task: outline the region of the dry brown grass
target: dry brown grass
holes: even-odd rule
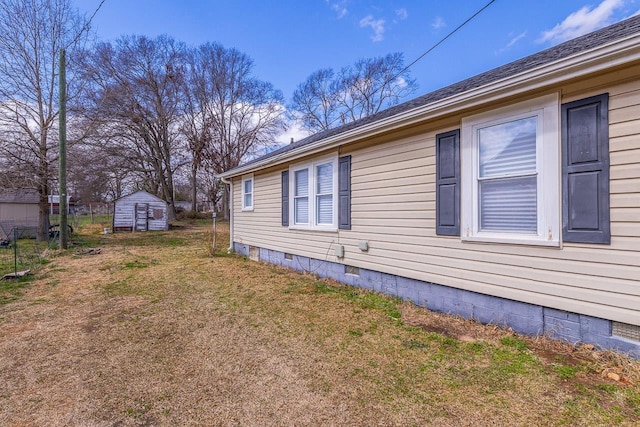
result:
[[[210,256],[210,228],[188,226],[165,233],[98,235],[99,230],[85,229],[91,244],[103,249],[99,255],[78,255],[74,249],[56,257],[27,289],[20,300],[0,306],[0,425],[97,426],[180,425],[404,425],[634,425],[640,421],[640,366],[637,361],[583,347],[577,349],[542,338],[522,338],[508,331],[449,316],[431,313],[398,301],[239,257],[221,256],[229,238],[223,233],[217,237],[217,256]],[[611,371],[620,374],[619,382],[606,377]]]

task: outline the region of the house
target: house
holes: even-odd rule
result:
[[[58,215],[60,212],[60,195],[49,195],[48,197],[49,211],[51,215]],[[72,196],[67,196],[67,213],[75,214],[76,206],[76,201]]]
[[[139,191],[122,197],[114,201],[113,231],[151,231],[168,230],[168,204],[160,198],[145,191]]]
[[[0,189],[0,239],[12,239],[14,228],[19,228],[21,237],[35,237],[39,221],[39,192],[35,189]]]
[[[588,342],[640,356],[640,20],[637,16],[425,95],[344,126],[315,134],[219,175],[232,189],[231,249],[255,259],[310,272],[349,284],[395,295],[435,311],[452,313],[487,323],[506,325],[523,334],[547,334],[572,342]]]

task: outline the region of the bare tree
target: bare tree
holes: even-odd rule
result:
[[[197,209],[197,201],[199,173],[203,166],[207,149],[212,145],[214,130],[211,124],[211,118],[207,115],[209,100],[207,87],[209,80],[208,70],[203,66],[199,50],[190,49],[187,56],[187,71],[184,88],[185,98],[181,130],[186,140],[191,156],[190,180],[191,186],[191,209],[194,213]]]
[[[219,173],[239,165],[241,161],[253,155],[260,154],[260,150],[274,144],[276,135],[286,129],[285,111],[281,92],[274,89],[271,84],[257,79],[252,76],[253,61],[246,55],[234,49],[228,49],[216,43],[206,43],[190,53],[189,59],[187,108],[185,110],[185,133],[193,157],[192,178],[196,180],[198,168],[203,167],[212,173]]]
[[[409,70],[405,69],[402,53],[393,53],[382,57],[358,60],[353,66],[343,68],[337,76],[331,69],[322,69],[311,74],[306,81],[299,85],[294,92],[291,107],[298,117],[303,128],[315,132],[326,130],[370,115],[396,104],[403,98],[415,92],[417,88],[415,80],[410,77]]]
[[[340,93],[339,84],[332,69],[320,69],[309,76],[306,81],[298,86],[293,95],[293,104],[294,108],[298,113],[298,117],[305,129],[318,131],[322,130],[326,130],[341,124],[339,96]]]
[[[130,182],[134,180],[130,171],[122,163],[119,156],[112,156],[108,150],[101,149],[90,140],[83,140],[83,144],[75,144],[68,152],[68,179],[69,187],[77,199],[83,203],[111,201],[124,195],[123,191]]]
[[[82,53],[82,73],[87,82],[85,104],[78,106],[83,112],[86,125],[96,127],[95,134],[102,148],[111,156],[116,157],[134,173],[140,178],[138,187],[159,195],[171,205],[170,213],[175,216],[173,175],[183,162],[179,157],[180,142],[179,123],[183,98],[183,64],[185,49],[184,45],[167,36],[162,36],[152,39],[142,36],[130,36],[119,39],[115,44],[101,42],[91,51]]]
[[[20,185],[28,184],[37,188],[40,196],[39,213],[38,239],[43,240],[48,237],[49,216],[48,199],[50,181],[53,171],[52,164],[56,159],[58,102],[57,83],[59,52],[62,48],[72,50],[86,39],[88,26],[85,18],[79,15],[70,0],[2,0],[0,6],[0,153],[6,163],[20,170]]]

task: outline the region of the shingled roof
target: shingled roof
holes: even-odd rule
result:
[[[527,71],[607,44],[640,33],[640,15],[630,18],[596,31],[576,38],[529,56],[426,94],[371,115],[335,128],[320,132],[280,148],[258,158],[254,159],[226,172],[225,175],[232,175],[233,171],[286,153],[292,150],[377,122],[419,107],[423,107],[454,96],[519,74]]]
[[[39,204],[39,192],[35,189],[0,189],[0,203],[21,204]]]

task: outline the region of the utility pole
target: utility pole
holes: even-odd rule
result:
[[[67,249],[68,222],[67,207],[66,163],[66,51],[61,48],[59,61],[60,65],[59,76],[59,166],[59,210],[60,222],[59,226],[60,244],[60,249]]]

